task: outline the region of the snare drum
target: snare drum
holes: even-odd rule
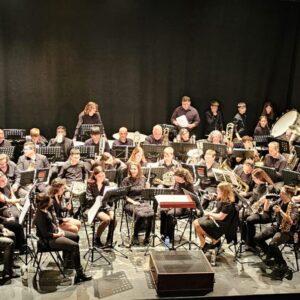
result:
[[[291,110],[280,117],[273,126],[271,130],[271,136],[275,137],[276,138],[280,137],[286,133],[290,126],[300,126],[300,114],[296,111],[298,110]]]

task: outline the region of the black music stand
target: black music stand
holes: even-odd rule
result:
[[[105,176],[109,181],[110,182],[115,182],[116,178],[117,170],[115,169],[107,169],[109,170],[105,170]]]
[[[170,145],[174,150],[174,155],[177,159],[181,161],[185,161],[187,158],[187,152],[189,151],[197,148],[197,145],[194,143],[181,143],[183,142],[175,143],[176,142],[170,144],[172,145]]]
[[[90,134],[92,127],[98,127],[100,129],[100,133],[101,135],[105,134],[104,127],[102,123],[98,124],[82,124],[79,129],[79,137],[81,141],[85,141],[90,138]]]
[[[275,168],[268,167],[264,166],[258,166],[260,167],[256,167],[254,168],[259,168],[265,171],[269,176],[271,178],[273,182],[276,182],[278,178],[277,173]]]
[[[150,170],[150,174],[152,175],[152,174],[156,176],[153,178],[158,178],[162,180],[163,174],[164,174],[168,171],[167,170],[164,166],[156,166],[154,167],[142,167],[142,171],[144,176],[147,178]]]
[[[94,159],[95,157],[95,146],[91,146],[84,145],[80,146],[77,146],[74,148],[79,149],[80,153],[80,155],[81,155],[83,159]]]
[[[270,138],[272,136],[266,135],[261,135],[259,136],[254,136],[254,141],[256,142],[256,146],[267,146]]]
[[[14,152],[15,146],[11,146],[7,147],[0,147],[0,154],[5,154],[10,158],[8,159],[12,160],[14,156]]]
[[[62,148],[58,146],[47,146],[45,147],[41,147],[37,148],[37,153],[40,154],[45,155],[50,162],[55,162],[60,160],[61,156],[61,154]]]
[[[125,162],[127,162],[135,147],[136,146],[128,145],[119,145],[117,146],[113,146],[112,150],[114,154],[115,157],[120,159]]]
[[[280,153],[290,153],[289,141],[288,143],[288,141],[277,138],[275,138],[271,136],[268,139],[268,143],[272,142],[273,141],[277,142],[279,145],[279,149]]]
[[[16,141],[16,142],[25,140],[26,136],[26,130],[24,129],[3,129],[4,133],[5,139],[10,140]]]
[[[164,189],[154,188],[150,188],[148,189],[144,189],[142,192],[142,198],[145,199],[149,199],[150,201],[154,200],[156,195],[166,195],[175,194],[176,191],[174,189],[162,188]],[[152,247],[156,247],[162,244],[163,244],[170,249],[161,238],[160,236],[155,233],[155,223],[157,215],[158,204],[154,201],[153,201],[153,205],[154,213],[152,224],[152,232],[149,238],[151,240],[152,238]],[[150,245],[151,245],[151,242],[150,242],[148,246],[144,255],[146,256],[148,254]],[[157,238],[160,242],[159,244],[155,245],[155,238]]]
[[[218,158],[225,158],[227,155],[227,146],[223,144],[216,144],[205,142],[203,144],[203,153],[205,154],[207,150],[214,150],[216,153]]]
[[[244,159],[253,158],[254,156],[254,150],[251,150],[239,148],[233,148],[232,156],[234,157],[238,157]]]
[[[162,145],[150,144],[142,144],[142,148],[143,148],[146,159],[152,162],[156,162],[160,159],[162,158],[164,149],[169,146]]]
[[[300,173],[298,172],[285,169],[283,169],[282,172],[283,180],[285,185],[298,186],[300,183]]]

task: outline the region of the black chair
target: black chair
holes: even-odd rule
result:
[[[299,253],[299,239],[297,240],[296,241],[294,237],[293,239],[284,244],[282,248],[280,249],[282,253],[284,249],[288,247],[289,248],[294,252],[295,261],[296,265],[296,270],[293,271],[297,272],[295,271],[299,272],[298,251]],[[295,232],[294,232],[293,236],[297,235],[299,237],[300,230],[299,232],[299,230]]]
[[[63,277],[66,278],[66,276],[62,268],[59,263],[63,264],[63,261],[59,253],[59,250],[55,250],[50,248],[46,243],[39,239],[37,243],[37,245],[36,252],[35,252],[33,265],[33,267],[36,263],[37,265],[36,271],[34,276],[36,277],[37,273],[42,270],[41,267],[42,257],[44,253],[50,253],[51,256],[58,268]],[[56,254],[56,258],[55,256]]]

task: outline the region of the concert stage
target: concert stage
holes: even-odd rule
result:
[[[20,299],[24,300],[41,299],[53,300],[58,299],[72,299],[76,300],[93,299],[105,299],[109,300],[120,299],[159,299],[150,274],[149,262],[150,256],[144,254],[146,249],[142,247],[133,247],[132,252],[125,248],[117,247],[128,256],[128,260],[117,253],[104,252],[105,256],[109,258],[112,263],[108,265],[100,259],[92,265],[88,265],[87,269],[93,276],[93,280],[84,284],[73,286],[70,279],[62,280],[56,267],[49,256],[45,255],[46,260],[43,264],[43,269],[38,282],[33,281],[34,268],[29,269],[28,278],[13,279],[12,284],[0,287],[0,299]],[[298,298],[300,291],[300,272],[296,272],[292,281],[273,281],[267,276],[268,271],[260,260],[249,252],[243,253],[239,263],[234,261],[234,255],[225,243],[223,252],[217,257],[216,266],[212,268],[215,274],[215,280],[213,291],[206,294],[205,297],[218,298],[224,297],[251,298],[255,295],[255,299],[269,297],[273,300],[289,293],[288,299]],[[81,233],[81,256],[87,251],[87,242],[82,228]],[[294,265],[295,261],[292,253],[287,253],[289,265]],[[116,231],[116,241],[121,241],[118,227]],[[155,250],[167,251],[160,245]],[[194,299],[195,295],[185,298]],[[181,294],[180,299],[184,298]]]

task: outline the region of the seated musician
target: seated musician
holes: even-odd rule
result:
[[[102,124],[101,116],[100,116],[98,104],[97,104],[94,102],[91,101],[87,103],[83,111],[79,114],[77,123],[73,139],[76,139],[78,136],[81,125],[86,124]]]
[[[161,223],[160,232],[164,241],[168,236],[172,244],[174,237],[174,231],[176,223],[176,219],[174,219],[174,215],[176,217],[181,216],[187,214],[187,209],[183,208],[179,208],[173,209],[175,208],[165,209],[165,208],[160,210],[161,214]],[[183,188],[195,194],[193,183],[193,178],[191,174],[187,169],[181,168],[177,168],[174,174],[175,183],[173,187],[177,194],[184,194]]]
[[[72,210],[72,203],[70,200],[70,196],[67,195],[66,188],[66,182],[64,179],[56,178],[52,181],[48,194],[52,200],[53,206],[53,210],[55,214],[58,224],[59,228],[63,230],[68,231],[75,233],[79,232],[81,226],[81,222],[75,219],[67,216]]]
[[[14,270],[14,268],[20,268],[20,267],[14,264],[14,259],[15,239],[15,234],[6,228],[1,224],[0,225],[0,252],[3,252],[3,265],[2,278],[0,281],[0,285],[2,285],[12,278],[16,278],[21,277]]]
[[[236,134],[240,136],[241,137],[248,134],[248,126],[247,117],[246,113],[247,107],[245,102],[239,102],[237,106],[238,111],[236,115],[234,116],[233,121],[235,128]]]
[[[249,188],[249,190],[252,190],[254,183],[253,185],[252,173],[254,169],[254,164],[252,159],[246,159],[243,164],[237,165],[234,170],[234,172],[237,176],[241,178],[244,183],[246,183]],[[241,192],[242,196],[246,197],[249,194],[246,192]]]
[[[36,148],[41,147],[42,147],[46,146],[48,142],[47,139],[40,134],[40,129],[36,128],[32,128],[31,130],[30,128],[30,141],[34,143]]]
[[[223,135],[221,131],[217,130],[213,130],[208,136],[207,140],[209,143],[218,144],[223,144]]]
[[[20,212],[19,208],[17,208],[17,204],[19,204],[20,200],[15,198],[12,194],[8,180],[6,176],[0,171],[0,224],[2,224],[8,229],[14,233],[16,238],[16,242],[15,246],[22,254],[26,249],[26,242],[24,233],[22,225],[19,224],[19,220]]]
[[[166,147],[163,152],[163,159],[158,162],[158,166],[162,166],[166,168],[168,170],[166,171],[171,171],[178,167],[179,165],[179,164],[174,158],[174,149],[171,147]]]
[[[245,221],[242,225],[241,231],[242,238],[246,243],[248,247],[248,250],[255,250],[254,238],[256,229],[255,226],[257,224],[265,224],[271,222],[270,214],[266,208],[267,203],[265,195],[273,191],[273,182],[264,170],[258,168],[253,170],[252,174],[252,178],[255,185],[252,192],[249,192],[247,196],[251,195],[247,202],[250,205],[251,209],[248,209],[242,206],[240,212],[240,220]]]
[[[88,171],[84,163],[80,159],[80,153],[79,149],[74,148],[70,151],[70,155],[69,160],[65,162],[60,171],[58,175],[58,177],[62,179],[66,179],[68,185],[70,185],[73,181],[82,182],[86,182],[88,178]]]
[[[147,162],[146,158],[145,157],[143,148],[139,147],[135,147],[128,161],[127,160],[127,164],[131,163],[140,164],[142,166],[146,166]]]
[[[128,169],[128,176],[123,179],[121,186],[131,186],[131,189],[126,201],[127,202],[124,208],[126,212],[130,215],[134,216],[134,231],[133,236],[132,245],[139,245],[138,235],[144,226],[146,231],[145,235],[144,244],[145,245],[149,244],[149,240],[152,226],[152,221],[154,213],[152,208],[148,202],[144,202],[140,199],[141,193],[144,188],[149,188],[149,184],[146,183],[146,179],[142,172],[141,167],[139,163],[130,163]]]
[[[254,136],[269,136],[270,134],[270,129],[268,124],[268,120],[266,116],[263,115],[261,116],[260,117],[256,127],[254,131]]]
[[[186,128],[190,131],[195,131],[195,129],[199,126],[200,120],[199,114],[197,110],[197,109],[192,106],[191,105],[191,101],[190,97],[186,96],[182,96],[182,105],[177,107],[174,111],[171,118],[171,123],[177,127],[179,131],[181,128],[177,120],[178,117],[185,116],[188,122],[188,124]]]
[[[126,127],[121,127],[119,130],[119,139],[114,141],[113,143],[113,147],[116,146],[133,146],[133,140],[127,137],[128,135],[128,131]]]
[[[276,177],[277,175],[276,181],[280,181],[282,178],[282,171],[287,165],[287,161],[285,157],[280,153],[279,149],[279,143],[274,141],[268,144],[268,149],[269,153],[265,156],[264,162],[264,166],[277,169],[276,170]]]
[[[66,128],[63,126],[58,126],[56,130],[56,137],[51,139],[50,140],[48,146],[55,147],[60,147],[61,149],[61,154],[60,161],[66,161],[68,158],[70,154],[70,152],[73,147],[73,140],[70,139],[66,137],[67,131],[66,133]]]
[[[37,195],[37,208],[36,214],[34,218],[34,224],[36,225],[37,235],[43,243],[45,243],[50,249],[58,251],[63,251],[64,263],[65,267],[70,267],[66,265],[67,258],[71,258],[71,261],[76,271],[75,279],[74,280],[74,284],[77,284],[81,282],[87,281],[93,278],[84,274],[81,264],[80,260],[79,237],[77,234],[59,229],[54,222],[52,215],[49,212],[49,208],[53,205],[50,197],[43,193]]]
[[[32,171],[38,169],[48,168],[51,166],[50,165],[46,156],[36,153],[36,148],[34,143],[32,142],[26,142],[24,145],[24,155],[20,156],[17,163],[18,175],[16,181],[14,185],[14,190],[18,190],[18,195],[21,197],[25,197],[25,196],[30,189],[32,185],[20,186],[20,181],[21,177],[20,172],[27,171]],[[38,184],[37,186],[40,191],[44,190],[45,188],[46,187],[42,184]]]
[[[200,246],[204,252],[211,248],[219,247],[221,243],[220,244],[220,239],[223,234],[225,234],[234,228],[232,223],[235,212],[235,199],[231,184],[226,182],[220,182],[217,187],[217,206],[214,212],[205,213],[205,216],[195,220],[193,223],[196,233],[200,241]],[[211,238],[212,242],[210,245],[206,243],[205,237]]]
[[[104,246],[101,241],[101,236],[107,226],[109,226],[107,237],[106,241],[105,246],[111,245],[115,228],[117,224],[116,220],[114,223],[114,213],[111,206],[107,203],[102,203],[102,204],[96,217],[100,222],[99,226],[98,226],[94,243],[96,247],[102,247]],[[105,187],[109,185],[109,183],[106,179],[104,170],[100,166],[96,166],[93,170],[92,174],[88,182],[86,197],[87,203],[86,201],[85,209],[91,208],[95,201],[98,196],[103,196],[104,191]]]
[[[4,132],[1,128],[0,131],[0,147],[8,147],[12,146],[10,141],[6,140],[5,137]]]
[[[297,229],[298,226],[299,214],[297,206],[291,200],[294,191],[285,186],[281,189],[280,196],[280,200],[272,204],[269,209],[274,212],[275,215],[276,223],[267,227],[260,232],[256,234],[255,239],[256,244],[259,246],[266,256],[264,260],[265,264],[269,266],[276,266],[271,274],[272,278],[281,280],[284,278],[291,280],[293,276],[293,271],[289,269],[280,249],[279,246],[290,241],[294,242],[294,233]],[[265,242],[271,238],[271,240],[268,244]]]
[[[17,165],[12,161],[9,158],[6,154],[0,154],[0,171],[4,173],[8,179],[11,186],[13,187],[13,185],[18,175]],[[15,193],[15,190],[14,191]]]
[[[100,128],[98,127],[92,127],[91,130],[90,134],[91,138],[85,141],[85,145],[88,146],[95,146],[95,153],[99,155],[99,152],[110,152],[110,147],[108,142],[104,135],[102,136],[101,137]],[[102,148],[102,149],[99,148],[103,147]],[[105,140],[102,140],[103,139]]]
[[[215,100],[212,100],[210,104],[210,109],[205,112],[205,135],[208,136],[212,131],[217,130],[221,132],[224,130],[224,124],[223,117],[222,113],[219,108],[219,102]]]
[[[163,131],[161,126],[160,125],[156,125],[153,127],[152,134],[147,137],[146,138],[144,143],[147,144],[152,144],[161,145],[163,142]]]
[[[182,128],[182,130],[181,128],[178,134],[174,140],[174,142],[183,143],[192,143],[196,142],[194,140],[194,136],[190,137],[190,133],[186,128]]]

